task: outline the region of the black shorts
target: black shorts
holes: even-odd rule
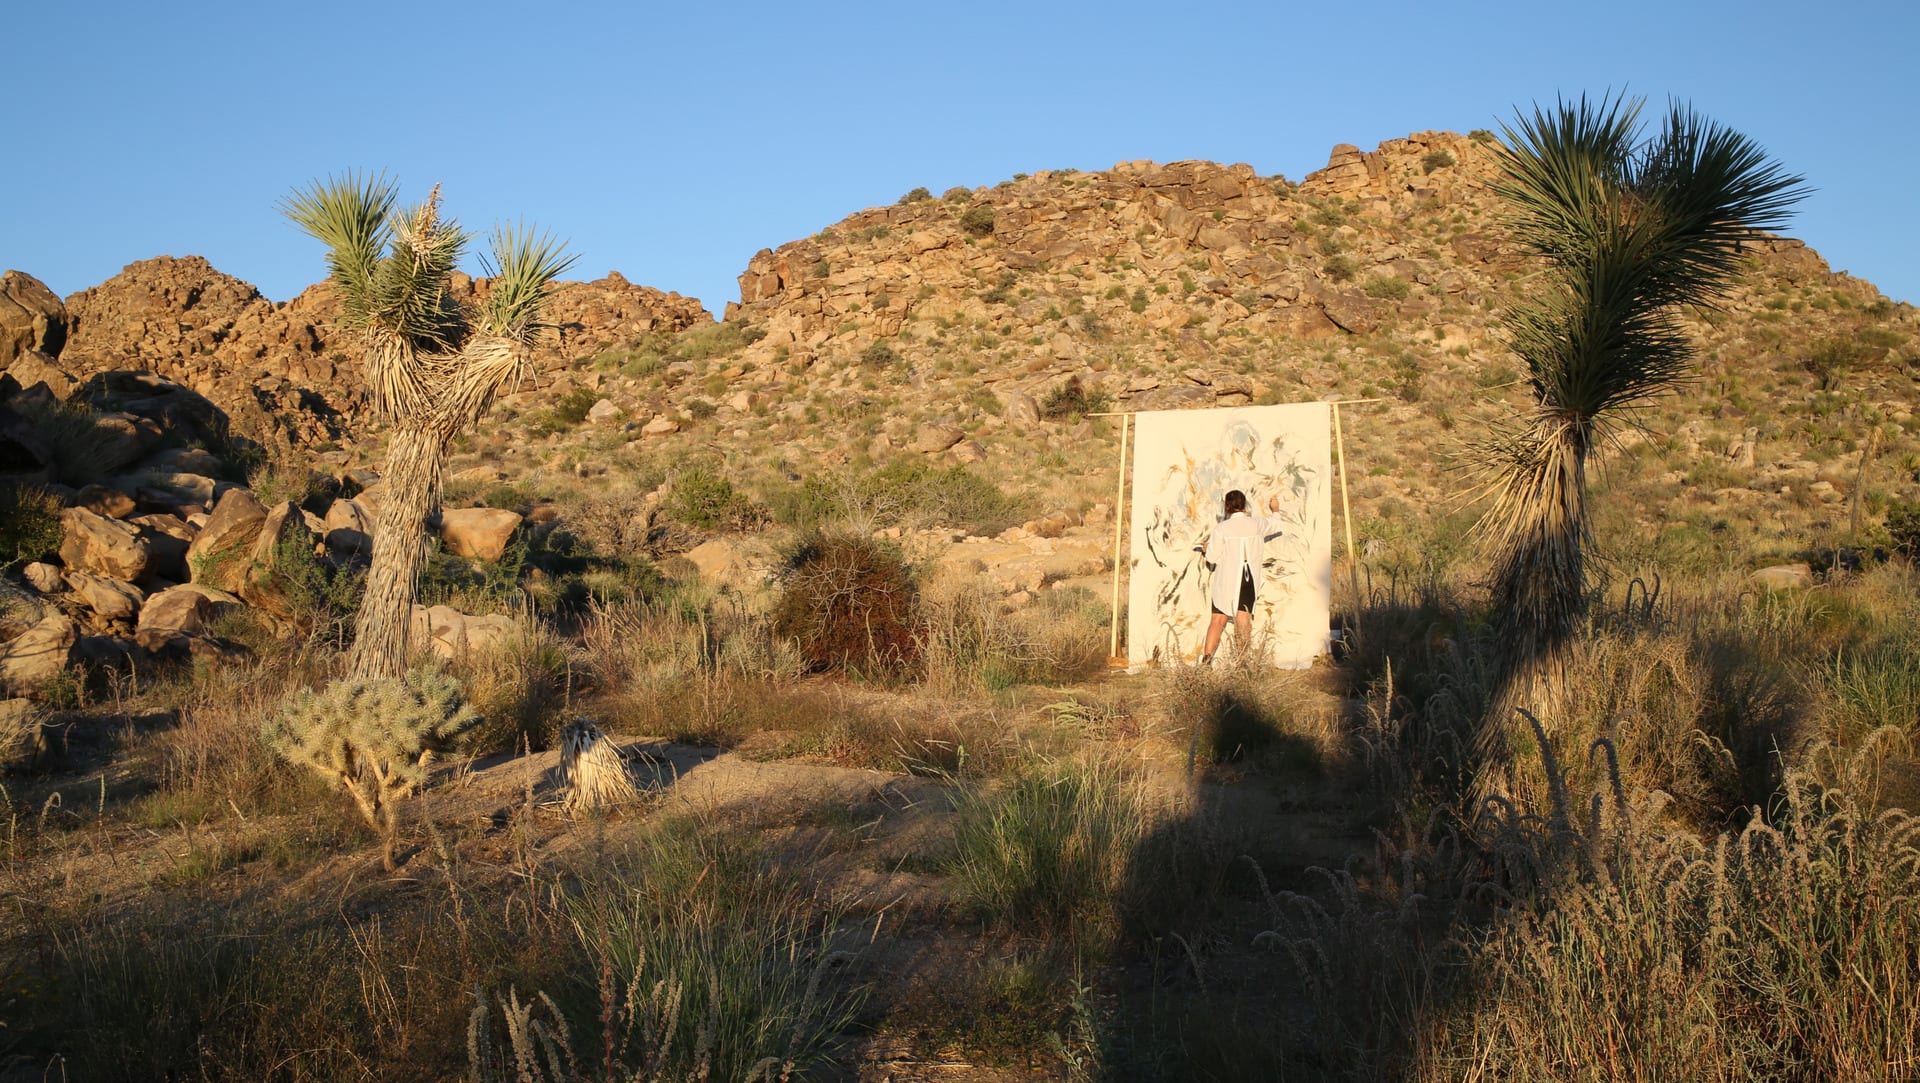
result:
[[[1243,611],[1251,614],[1255,599],[1253,578],[1250,566],[1243,566],[1243,570],[1236,612]],[[1210,605],[1212,612],[1217,614],[1226,615],[1217,605]]]

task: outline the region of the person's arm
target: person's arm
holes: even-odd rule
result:
[[[1264,541],[1280,537],[1283,533],[1276,518],[1279,506],[1278,496],[1270,496],[1267,504],[1269,515],[1261,519],[1259,531]]]

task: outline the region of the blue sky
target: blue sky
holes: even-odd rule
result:
[[[197,254],[281,300],[322,276],[321,250],[280,218],[274,204],[295,186],[344,169],[387,171],[416,199],[441,182],[448,210],[471,228],[524,217],[571,241],[580,278],[617,270],[635,281],[696,296],[718,315],[749,257],[916,187],[978,186],[1042,168],[1104,169],[1121,160],[1213,158],[1299,179],[1343,141],[1365,148],[1415,130],[1493,128],[1531,101],[1624,88],[1657,104],[1672,96],[1749,135],[1816,188],[1787,231],[1897,300],[1920,301],[1920,141],[1912,136],[1920,99],[1911,53],[1920,37],[1920,5],[1888,3],[1338,4],[799,4],[714,6],[600,3],[500,4],[49,3],[14,5],[1,74],[11,147],[0,173],[0,265],[31,272],[65,296],[148,256]]]

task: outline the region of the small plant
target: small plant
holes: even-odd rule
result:
[[[1323,266],[1325,272],[1328,277],[1337,282],[1345,282],[1351,280],[1358,270],[1355,261],[1349,256],[1337,253],[1329,256]]]
[[[913,203],[927,201],[932,198],[929,189],[924,186],[919,186],[912,189],[900,197],[897,201],[897,205],[905,205]]]
[[[966,233],[978,237],[990,235],[994,231],[995,213],[991,205],[981,204],[971,206],[959,216],[959,224]]]
[[[432,668],[415,668],[402,679],[335,680],[319,693],[304,688],[263,724],[263,733],[272,750],[291,763],[305,764],[349,793],[366,822],[383,836],[385,865],[392,870],[398,803],[424,784],[432,753],[450,747],[455,738],[481,721],[465,703],[456,680]]]
[[[1456,159],[1448,150],[1436,148],[1426,153],[1421,160],[1424,173],[1429,174],[1456,164]]]
[[[38,488],[0,480],[0,573],[19,565],[41,559],[57,551],[63,539],[59,502]]]
[[[1080,419],[1090,413],[1104,412],[1111,403],[1103,392],[1087,392],[1076,375],[1070,378],[1050,392],[1040,406],[1041,417],[1050,420]]]
[[[885,341],[876,341],[864,348],[859,356],[860,363],[867,368],[882,369],[893,367],[900,360],[897,354]]]
[[[737,492],[729,480],[703,467],[695,466],[685,470],[675,477],[667,501],[667,510],[679,521],[696,528],[709,530],[738,528],[760,517],[751,502]]]
[[[1476,144],[1490,144],[1496,142],[1496,135],[1489,129],[1474,129],[1469,134],[1469,139]]]
[[[1887,511],[1885,523],[1894,551],[1904,554],[1910,559],[1920,559],[1920,502],[1907,502],[1890,506]]]
[[[1395,275],[1376,275],[1368,278],[1363,285],[1364,292],[1371,297],[1396,301],[1405,300],[1410,292],[1410,285],[1405,279]]]

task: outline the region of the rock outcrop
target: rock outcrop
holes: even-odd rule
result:
[[[0,277],[0,371],[7,371],[15,360],[25,354],[36,352],[46,357],[58,356],[65,343],[69,316],[61,300],[39,280],[21,271],[7,270]],[[22,386],[32,386],[23,379]]]

